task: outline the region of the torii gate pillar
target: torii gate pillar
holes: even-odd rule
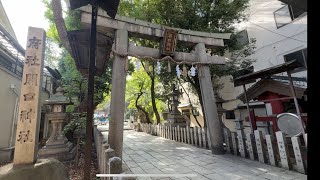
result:
[[[198,76],[199,78],[202,97],[204,109],[206,120],[207,127],[209,131],[209,135],[211,143],[211,149],[213,154],[224,154],[223,141],[222,132],[220,123],[217,110],[216,102],[213,91],[211,78],[209,66],[200,66],[199,69]],[[206,60],[206,49],[204,43],[200,43],[195,46],[195,50],[199,59],[200,62],[205,62]]]
[[[110,148],[114,149],[116,156],[122,159],[123,139],[124,114],[125,106],[125,98],[126,78],[126,74],[125,65],[128,57],[115,56],[113,63],[112,76],[111,102],[110,112],[111,116],[111,119],[109,123],[109,128],[108,141]],[[115,48],[117,52],[126,54],[128,51],[128,31],[124,30],[116,30],[115,37]]]

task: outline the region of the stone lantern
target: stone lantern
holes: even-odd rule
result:
[[[44,158],[51,157],[55,158],[61,161],[65,161],[73,159],[75,154],[75,148],[72,143],[67,140],[62,131],[63,129],[63,125],[66,120],[67,116],[66,110],[66,106],[72,104],[64,94],[62,87],[58,87],[55,94],[50,97],[49,99],[44,102],[44,104],[49,106],[50,112],[46,114],[48,120],[51,124],[52,130],[51,128],[50,136],[47,141],[45,146],[39,150],[39,154],[40,158]]]
[[[168,116],[168,125],[174,126],[178,126],[179,125],[180,127],[187,126],[187,124],[186,120],[179,110],[178,109],[178,105],[180,104],[179,100],[179,96],[182,94],[174,85],[173,88],[171,95],[172,97],[172,109],[169,115]]]
[[[181,95],[181,91],[180,93],[179,89],[177,89],[174,87],[173,86],[173,90],[171,94],[172,98],[172,105],[171,103],[172,107],[172,111],[171,113],[175,114],[179,113],[180,115],[180,111],[178,109],[178,105],[180,104],[179,97]]]
[[[226,127],[222,121],[222,116],[225,111],[226,111],[222,106],[223,103],[226,102],[226,101],[219,96],[217,92],[214,92],[214,95],[216,102],[218,117],[220,121],[221,127],[224,128]]]
[[[217,92],[214,92],[215,99],[216,101],[218,116],[221,122],[222,120],[222,116],[225,111],[226,111],[222,106],[223,103],[226,102],[226,101],[219,96]]]

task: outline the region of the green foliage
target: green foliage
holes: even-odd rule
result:
[[[68,105],[66,108],[66,112],[69,113],[74,111],[74,105]]]
[[[78,98],[80,104],[85,99],[87,92],[87,79],[81,75],[76,66],[74,60],[68,51],[63,47],[61,47],[61,54],[57,56],[53,51],[55,50],[51,49],[46,52],[46,56],[51,58],[48,58],[48,62],[57,61],[58,69],[62,76],[61,83],[64,89],[66,96],[70,98]],[[95,85],[94,100],[94,104],[97,105],[104,100],[104,95],[109,93],[111,85],[111,72],[112,62],[109,60],[107,68],[106,73],[100,77],[95,77]],[[42,0],[46,8],[44,16],[48,20],[49,24],[49,28],[47,31],[47,35],[50,43],[54,44],[61,46],[61,40],[58,34],[55,23],[52,9],[51,0]],[[68,31],[75,30],[79,30],[81,25],[80,16],[80,11],[76,10],[67,10],[63,11],[66,27]],[[76,107],[79,104],[75,104]]]
[[[179,28],[210,32],[233,32],[234,30],[233,23],[244,21],[245,17],[244,11],[248,6],[248,0],[238,0],[234,1],[224,0],[174,0],[176,1],[168,0],[136,0],[132,1],[121,1],[119,9],[119,14],[137,18],[165,25]]]
[[[86,90],[87,82],[88,81],[84,78],[82,76],[77,69],[74,61],[70,54],[64,49],[62,53],[61,54],[59,61],[59,71],[62,76],[62,78],[61,83],[64,89],[65,93],[66,96],[70,98],[74,97],[78,97],[81,102],[84,99]]]
[[[47,38],[46,40],[45,57],[44,62],[46,67],[47,66],[48,66],[54,69],[55,67],[56,69],[58,65],[57,58],[58,57],[60,53],[58,49],[57,48],[56,43],[51,40],[53,39]]]
[[[60,44],[61,42],[58,32],[55,25],[54,16],[51,3],[52,0],[42,0],[46,8],[44,15],[44,17],[48,20],[49,24],[49,28],[46,33],[49,38],[56,43]],[[78,10],[67,10],[63,12],[65,16],[65,22],[67,30],[79,30],[81,26],[80,15],[80,11]]]
[[[155,120],[155,114],[152,107],[151,98],[151,94],[150,90],[151,86],[151,80],[146,72],[142,69],[143,67],[141,66],[141,69],[133,72],[130,77],[127,78],[126,89],[126,102],[128,102],[129,103],[128,108],[133,110],[137,110],[136,105],[137,98],[140,94],[140,98],[139,98],[137,103],[149,113],[151,119]],[[162,111],[163,107],[163,104],[161,100],[156,96],[155,103],[156,101],[156,106],[158,110]],[[159,84],[157,76],[155,79],[155,85]],[[160,89],[156,86],[156,91],[157,93]]]
[[[79,131],[85,129],[86,125],[86,113],[71,113],[70,115],[71,117],[70,122],[64,127],[63,132],[65,134],[69,133],[72,134],[76,131]]]

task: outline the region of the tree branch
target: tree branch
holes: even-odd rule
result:
[[[143,86],[144,82],[140,87],[140,90],[137,97],[135,105],[136,105],[136,108],[144,113],[147,121],[147,123],[152,123],[149,117],[149,113],[142,107],[139,105],[138,106],[138,102],[139,98],[143,95],[142,89],[143,91]]]
[[[178,78],[179,85],[181,86],[188,98],[188,100],[191,106],[192,109],[193,107],[193,106],[189,95],[185,89],[182,85],[180,80]],[[202,127],[198,121],[197,117],[195,116],[192,110],[191,111],[191,112],[196,121],[200,128],[201,127]]]
[[[141,60],[141,63],[143,67],[144,68],[146,73],[147,73],[150,78],[151,78],[151,75],[149,71],[146,71],[146,69],[144,64]]]
[[[68,37],[67,29],[62,14],[61,0],[52,0],[51,4],[52,4],[54,19],[55,24],[62,44],[67,50],[71,55],[72,53],[70,43]]]

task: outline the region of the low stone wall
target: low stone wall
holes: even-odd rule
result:
[[[94,139],[98,162],[98,167],[100,174],[118,174],[122,173],[122,160],[118,157],[115,156],[115,154],[114,150],[110,148],[106,138],[105,139],[101,131],[99,130],[95,124],[94,129]],[[111,178],[103,178],[106,179],[113,179]]]

